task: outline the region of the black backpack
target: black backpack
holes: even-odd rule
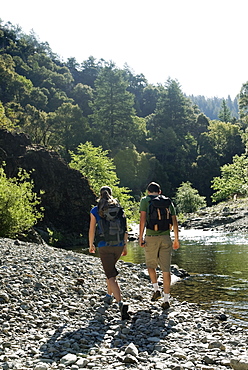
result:
[[[123,208],[118,204],[109,204],[107,208],[103,209],[103,215],[98,222],[97,242],[102,240],[106,241],[108,245],[113,245],[118,244],[124,239],[124,235],[126,230],[126,219]]]
[[[171,214],[169,210],[169,208],[172,203],[170,198],[166,197],[163,195],[159,195],[155,197],[151,197],[151,199],[149,202],[148,220],[146,224],[146,228],[149,229],[157,231],[166,231],[170,229],[170,225],[172,225],[172,219]]]

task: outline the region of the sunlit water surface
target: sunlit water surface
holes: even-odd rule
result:
[[[172,286],[171,295],[181,301],[185,301],[197,303],[203,308],[217,314],[223,311],[228,315],[228,320],[234,323],[248,328],[248,234],[231,233],[227,234],[210,231],[194,230],[182,230],[180,233],[180,249],[173,252],[172,263],[187,271],[191,276],[178,282]],[[137,242],[128,242],[128,255],[121,258],[125,261],[136,263],[145,263],[143,248],[140,248]],[[159,277],[161,281],[161,273]]]
[[[194,230],[182,230],[180,234],[180,250],[173,252],[172,263],[187,271],[191,277],[182,280],[173,285],[171,291],[171,295],[178,298],[181,302],[185,300],[189,302],[199,303],[201,307],[209,310],[215,313],[219,313],[223,310],[228,316],[233,323],[248,327],[248,235],[235,233],[227,234],[210,231]],[[138,263],[144,263],[144,251],[139,246],[137,242],[129,242],[129,254],[122,260]]]

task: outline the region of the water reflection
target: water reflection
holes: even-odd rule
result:
[[[172,287],[171,294],[182,301],[184,300],[201,304],[205,308],[219,313],[222,308],[227,314],[231,316],[233,321],[248,327],[248,242],[247,235],[233,234],[223,234],[211,232],[205,232],[198,230],[181,233],[181,246],[179,250],[174,252],[172,262],[190,273],[191,277],[181,281]],[[130,242],[128,245],[128,255],[121,258],[125,261],[136,263],[141,263],[145,262],[143,249],[139,247],[138,242]]]

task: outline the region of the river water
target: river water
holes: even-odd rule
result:
[[[180,233],[180,249],[173,252],[172,263],[185,270],[190,274],[190,277],[182,280],[173,285],[171,291],[171,295],[182,301],[194,302],[201,305],[201,307],[217,314],[223,311],[228,315],[228,320],[243,327],[248,327],[248,234],[231,233],[229,234],[198,230],[182,230]],[[144,263],[144,251],[139,246],[137,242],[128,242],[128,255],[121,258],[125,261],[136,263]]]

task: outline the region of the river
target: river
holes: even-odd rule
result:
[[[233,233],[227,234],[210,231],[194,230],[182,230],[180,233],[180,249],[173,252],[172,263],[185,270],[190,274],[189,278],[184,279],[172,286],[171,295],[182,301],[194,302],[200,304],[202,308],[209,310],[214,313],[225,312],[231,322],[248,328],[248,234]],[[121,258],[125,261],[136,263],[144,263],[144,251],[139,246],[137,242],[128,242],[128,255]]]
[[[248,234],[232,233],[224,233],[211,231],[195,230],[180,230],[180,247],[177,251],[173,251],[172,263],[185,270],[190,274],[190,277],[183,279],[172,286],[171,291],[171,296],[176,298],[181,302],[186,301],[199,304],[205,309],[217,314],[223,311],[228,316],[228,320],[235,324],[248,328]],[[126,262],[139,263],[144,263],[145,261],[143,248],[140,248],[137,241],[128,243],[128,255],[120,258]],[[83,251],[88,254],[86,249]],[[161,272],[159,276],[161,281]]]

